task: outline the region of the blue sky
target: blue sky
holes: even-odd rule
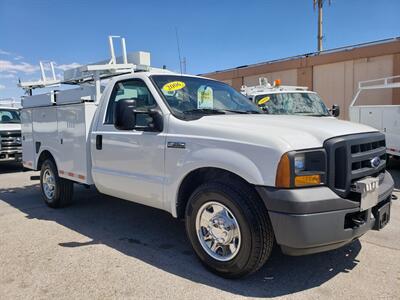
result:
[[[75,64],[83,64],[100,60],[109,56],[107,42],[108,34],[126,36],[128,51],[142,50],[151,52],[153,66],[167,65],[170,70],[179,70],[179,64],[174,27],[178,28],[183,56],[187,58],[187,72],[195,74],[218,70],[316,51],[316,29],[317,15],[312,6],[312,0],[256,0],[252,1],[222,0],[129,1],[79,0],[0,0],[0,98],[21,96],[22,92],[16,86],[17,79],[29,80],[39,78],[38,60],[53,60],[58,64],[57,73],[62,74],[62,69]],[[326,49],[400,36],[400,0],[332,0],[330,7],[326,6],[324,12],[324,48]]]

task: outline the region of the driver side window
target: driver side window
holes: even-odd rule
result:
[[[157,105],[154,98],[148,88],[146,84],[142,80],[138,79],[129,80],[118,82],[115,85],[108,104],[105,121],[105,124],[114,124],[114,119],[115,103],[121,100],[127,99],[136,101],[136,108],[139,110],[145,110],[155,108]]]

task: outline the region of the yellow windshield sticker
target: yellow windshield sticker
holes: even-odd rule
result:
[[[214,104],[213,101],[214,101],[213,96],[213,91],[211,87],[201,86],[198,90],[197,95],[198,109],[213,109]]]
[[[267,96],[265,97],[264,97],[258,101],[258,105],[262,105],[269,101],[271,99],[269,98],[271,97]]]
[[[185,87],[187,85],[184,82],[180,81],[174,81],[165,84],[162,89],[169,92],[179,90]]]

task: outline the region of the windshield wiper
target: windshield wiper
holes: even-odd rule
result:
[[[261,112],[250,110],[245,111],[239,110],[223,109],[223,111],[235,113],[242,114],[260,114]]]
[[[223,110],[215,109],[210,109],[205,108],[201,109],[194,109],[183,111],[184,114],[197,114],[195,113],[204,114],[223,114],[227,113]]]
[[[331,116],[328,114],[323,114],[315,113],[308,111],[299,111],[301,112],[297,112],[293,113],[296,114],[294,115],[301,114],[304,116],[313,116],[318,117],[327,116]]]
[[[224,109],[212,109],[204,108],[202,109],[194,109],[183,111],[184,114],[226,114],[228,111],[228,113],[247,114],[260,114],[261,112],[250,110],[244,111],[240,110]]]

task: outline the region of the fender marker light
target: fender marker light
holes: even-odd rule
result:
[[[321,182],[321,177],[318,173],[317,175],[308,175],[296,176],[295,179],[295,186],[298,187],[312,185],[319,185]]]

